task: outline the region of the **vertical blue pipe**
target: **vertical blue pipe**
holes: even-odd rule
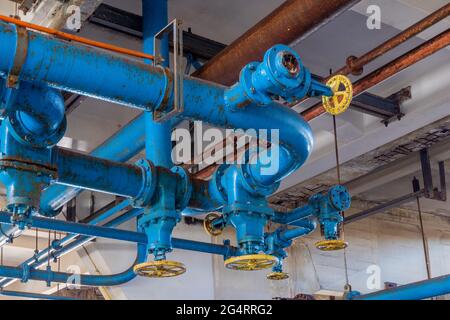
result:
[[[153,121],[153,114],[150,112],[145,112],[146,130],[146,158],[150,160],[157,166],[172,167],[171,152],[171,132],[172,126],[171,121],[163,123],[158,123]],[[164,28],[168,23],[168,7],[167,0],[142,0],[143,22],[144,53],[154,54],[154,35]],[[169,67],[169,56],[168,39],[165,38],[161,47],[161,55],[164,60],[163,67]]]

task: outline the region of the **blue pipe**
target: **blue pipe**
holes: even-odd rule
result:
[[[90,156],[64,149],[57,148],[54,153],[54,162],[56,165],[58,176],[56,182],[64,185],[82,187],[90,190],[108,193],[121,196],[135,198],[140,194],[143,187],[143,182],[145,178],[142,170],[139,166],[117,162],[107,160]]]
[[[145,233],[142,233],[116,229],[70,222],[58,220],[35,217],[31,217],[28,222],[30,226],[40,229],[71,233],[88,236],[93,236],[124,241],[134,242],[138,243],[147,244],[147,237]],[[13,224],[12,220],[13,216],[12,214],[5,212],[0,212],[0,223],[7,224]]]
[[[43,294],[24,292],[10,291],[0,290],[0,295],[5,296],[12,297],[25,298],[30,299],[51,300],[65,300],[69,301],[76,300],[80,300],[80,299],[68,297],[60,296],[55,296]]]
[[[280,233],[280,239],[283,241],[289,241],[309,234],[314,231],[316,227],[316,222],[311,219],[305,218],[297,222],[297,227],[292,229],[288,229]]]
[[[141,114],[124,127],[92,152],[91,155],[100,158],[122,162],[126,162],[141,151],[145,146],[145,119],[143,114]],[[43,212],[50,216],[58,214],[61,207],[69,201],[81,193],[84,189],[54,184],[46,189],[42,192],[40,204],[41,210]]]
[[[52,258],[58,258],[74,250],[96,238],[97,237],[82,236],[74,241],[70,242],[78,236],[74,234],[71,234],[53,243],[51,247],[42,250],[37,254],[20,265],[22,268],[26,265],[36,269],[42,267],[47,263],[49,253]],[[233,255],[237,252],[237,248],[230,246],[224,246],[188,240],[173,238],[172,240],[174,248],[185,250],[195,251],[226,256]],[[133,209],[112,220],[103,226],[109,228],[116,227],[142,214],[143,209]],[[89,224],[97,224],[107,219],[116,213],[121,211],[131,204],[129,200],[124,200],[124,201],[90,221]],[[0,288],[3,288],[11,284],[16,279],[7,278],[0,281]]]
[[[314,211],[312,207],[308,205],[305,206],[301,207],[300,207],[286,213],[280,212],[275,212],[275,214],[272,220],[274,222],[282,224],[290,224],[295,225],[295,222],[302,219],[312,215]]]
[[[381,291],[365,295],[353,296],[351,300],[420,300],[445,295],[450,293],[450,275],[444,275],[446,276],[437,277],[432,279],[401,286],[391,289]]]
[[[137,257],[135,263],[128,269],[124,272],[112,275],[80,275],[80,284],[90,286],[116,286],[130,281],[136,277],[133,268],[134,265],[146,261],[147,253],[146,245],[142,244],[138,244]],[[35,280],[48,282],[67,283],[69,279],[73,276],[73,274],[67,273],[55,272],[48,270],[44,271],[31,268],[30,269],[17,267],[0,266],[0,277],[3,277],[17,279],[21,279],[24,281],[31,280]]]
[[[171,121],[160,123],[153,121],[153,114],[150,112],[145,112],[146,128],[146,158],[150,160],[157,166],[162,166],[170,169],[173,165],[171,157],[171,133],[172,125]],[[153,37],[168,24],[168,7],[167,0],[142,0],[143,24],[143,36],[144,52],[150,54],[155,55]],[[162,66],[169,68],[169,44],[166,36],[161,43],[161,56],[164,60]]]
[[[46,263],[48,258],[48,254],[52,254],[52,257],[57,257],[55,252],[51,252],[57,248],[61,247],[62,248],[56,252],[60,253],[61,250],[61,254],[65,254],[64,249],[70,247],[73,249],[80,246],[85,243],[93,239],[93,238],[82,237],[80,238],[89,239],[88,241],[82,242],[78,240],[73,242],[68,245],[67,244],[78,236],[77,234],[70,234],[59,240],[54,241],[51,247],[44,249],[40,251],[31,258],[27,260],[20,265],[22,267],[26,265],[31,266],[38,268],[38,267],[43,266],[39,263]],[[123,210],[127,207],[131,205],[131,200],[125,200],[120,203],[114,207],[104,212],[100,215],[91,220],[88,224],[92,225],[96,225],[109,218],[115,214]],[[126,213],[103,226],[108,227],[113,227],[122,223],[124,222],[118,219],[122,217],[127,217]],[[0,283],[0,288],[5,286],[5,281],[8,279],[3,279]],[[9,228],[16,228],[11,226],[6,226]],[[73,244],[78,243],[78,246]],[[137,213],[140,213],[139,209]],[[132,217],[128,218],[131,219]]]

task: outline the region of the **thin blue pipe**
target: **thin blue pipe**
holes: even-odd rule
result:
[[[280,235],[281,240],[286,241],[294,240],[295,239],[309,234],[314,231],[316,227],[316,223],[315,222],[307,218],[305,218],[297,222],[296,226],[298,227],[291,229],[290,229],[283,231]]]
[[[30,221],[31,226],[39,229],[50,230],[61,232],[74,233],[87,236],[94,236],[104,238],[138,243],[147,244],[147,237],[145,233],[135,232],[91,225],[76,223],[44,218],[32,217]],[[12,214],[5,212],[0,212],[0,223],[7,224],[12,224],[11,220]]]
[[[446,275],[444,276],[438,277],[428,280],[409,284],[402,286],[365,295],[356,296],[351,299],[354,300],[420,300],[445,295],[450,293],[450,275]]]
[[[71,301],[80,300],[80,299],[68,297],[60,296],[55,296],[43,294],[25,292],[11,291],[0,290],[0,295],[4,296],[13,297],[32,299],[49,300],[64,300]]]

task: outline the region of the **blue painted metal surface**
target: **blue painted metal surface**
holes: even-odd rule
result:
[[[0,276],[7,278],[20,279],[25,282],[29,280],[35,280],[44,281],[48,283],[54,282],[59,283],[67,283],[71,277],[73,279],[73,274],[68,273],[54,272],[50,270],[46,270],[46,271],[29,268],[12,267],[0,266]],[[127,282],[136,277],[133,268],[134,264],[146,261],[147,255],[146,245],[142,244],[138,244],[137,257],[135,263],[128,269],[124,272],[112,275],[103,275],[99,276],[95,275],[79,275],[80,283],[81,285],[94,286],[116,286]]]
[[[177,179],[172,174],[164,174],[164,171],[159,170],[158,175],[157,198],[150,208],[145,208],[144,213],[138,221],[139,229],[147,234],[148,240],[148,249],[150,253],[154,255],[156,260],[164,260],[167,252],[172,251],[172,232],[177,223],[181,220],[181,215],[177,208]],[[158,123],[153,120],[153,114],[149,111],[145,112],[146,128],[146,158],[157,166],[170,169],[173,165],[171,157],[172,153],[171,134],[172,122]],[[150,54],[156,55],[154,45],[154,36],[168,24],[168,7],[167,0],[142,0],[143,18],[144,51]],[[162,64],[163,67],[169,67],[169,52],[168,39],[166,36],[161,44],[161,58],[165,60]],[[166,95],[162,94],[160,103],[167,103],[162,101]],[[169,82],[164,85],[164,89],[169,86]]]
[[[53,162],[57,170],[57,178],[54,180],[59,184],[80,187],[86,189],[128,197],[134,198],[140,195],[145,179],[150,179],[149,183],[153,184],[157,183],[146,176],[146,171],[142,170],[140,166],[115,162],[82,154],[68,150],[56,148],[53,153],[54,157]]]
[[[142,150],[145,145],[145,122],[144,115],[140,115],[119,131],[104,143],[95,149],[91,154],[93,156],[102,158],[108,160],[112,160],[120,162],[126,162]],[[59,214],[59,209],[66,203],[81,193],[83,189],[53,184],[42,192],[40,207],[42,212],[40,213],[50,217]]]
[[[450,293],[450,275],[443,276],[419,282],[409,284],[390,289],[369,294],[352,296],[350,300],[416,300],[427,299],[440,296],[445,295]]]
[[[347,190],[344,186],[338,185],[337,186],[331,187],[326,194],[316,194],[309,199],[309,204],[314,210],[314,214],[317,218],[323,229],[325,240],[337,240],[339,237],[339,225],[344,221],[341,213],[349,208],[351,203],[351,197]]]

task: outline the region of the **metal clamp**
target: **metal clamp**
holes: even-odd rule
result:
[[[12,88],[17,89],[19,84],[19,77],[26,59],[28,51],[28,32],[26,28],[18,26],[16,26],[17,34],[17,42],[15,55],[13,65],[7,77],[6,85],[8,88]]]
[[[160,106],[153,111],[153,120],[156,122],[164,122],[183,112],[184,111],[183,90],[183,80],[184,80],[182,68],[183,48],[183,36],[181,27],[182,23],[180,20],[174,19],[164,28],[154,36],[154,66],[161,66],[164,61],[165,61],[161,54],[162,42],[163,38],[172,34],[173,38],[173,79],[174,83],[173,90],[173,110],[166,112],[167,103],[161,103]],[[166,87],[170,90],[170,86]]]

